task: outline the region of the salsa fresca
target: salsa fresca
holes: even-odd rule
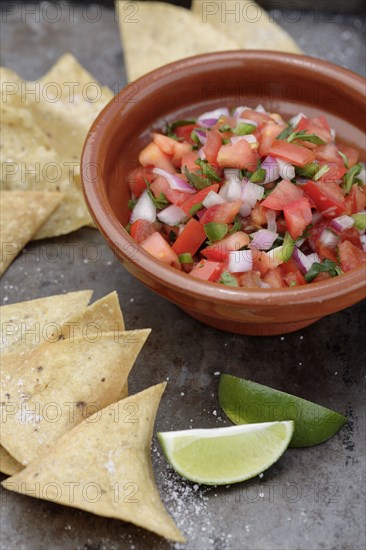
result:
[[[337,143],[335,135],[324,116],[309,118],[301,113],[286,122],[278,113],[269,113],[260,105],[254,110],[247,107],[223,108],[201,114],[197,119],[176,121],[167,125],[163,132],[152,133],[152,140],[139,154],[140,166],[127,175],[132,197],[129,203],[131,214],[127,229],[140,246],[157,259],[198,279],[236,287],[263,288],[291,287],[324,280],[348,272],[366,261],[365,242],[366,212],[365,165],[359,162],[359,152],[352,147]]]

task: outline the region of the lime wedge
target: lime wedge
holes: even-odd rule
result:
[[[287,420],[293,420],[295,424],[294,434],[289,447],[305,447],[315,445],[325,441],[331,437],[347,422],[347,418],[338,413],[306,400],[256,383],[229,375],[224,374],[220,376],[219,391],[219,402],[226,415],[236,424],[246,424],[254,422],[269,422]]]
[[[283,422],[265,423],[210,429],[201,429],[158,433],[158,437],[164,452],[171,466],[181,475],[189,480],[208,485],[216,485],[236,483],[252,478],[268,468],[279,459],[288,446],[293,433],[293,425],[291,421]]]

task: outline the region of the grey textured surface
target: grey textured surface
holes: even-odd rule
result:
[[[329,550],[336,549],[362,550],[365,546],[365,352],[365,308],[360,304],[327,318],[304,330],[284,337],[249,337],[226,334],[202,325],[150,292],[130,276],[112,255],[96,230],[84,229],[66,237],[30,244],[1,280],[1,304],[86,288],[94,288],[96,298],[117,289],[128,328],[152,327],[153,331],[136,364],[130,379],[131,393],[163,380],[170,379],[158,416],[156,430],[222,426],[226,424],[217,401],[218,372],[227,372],[296,394],[347,414],[350,422],[333,439],[315,448],[289,450],[264,476],[236,486],[216,488],[200,488],[182,480],[169,469],[156,441],[153,446],[153,459],[158,485],[164,501],[188,540],[187,549]],[[69,49],[103,84],[124,85],[123,58],[113,12],[103,8],[99,22],[92,23],[75,7],[73,23],[66,14],[56,24],[28,17],[26,22],[20,8],[2,27],[2,63],[16,70],[25,78],[34,79],[47,70],[60,54]],[[56,550],[169,549],[169,543],[133,526],[1,490],[1,550]],[[316,23],[312,14],[303,15],[297,23],[288,23],[278,11],[276,18],[294,35],[307,53],[337,62],[361,73],[365,72],[365,50],[363,44],[363,21],[357,17],[342,17],[336,22]]]

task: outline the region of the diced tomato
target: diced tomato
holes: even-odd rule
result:
[[[212,281],[214,282],[219,280],[224,267],[222,263],[218,262],[205,260],[201,260],[193,269],[190,273],[190,275],[201,280]]]
[[[289,232],[292,238],[296,239],[302,235],[306,227],[311,223],[312,219],[312,213],[308,199],[305,197],[302,198],[284,206],[283,210],[286,223]]]
[[[268,114],[255,111],[256,110],[247,109],[241,113],[241,118],[252,120],[260,125],[260,124],[264,124],[268,122],[272,122],[271,118]]]
[[[348,160],[348,167],[350,168],[354,166],[359,160],[359,151],[352,147],[345,145],[341,144],[338,146],[338,150],[339,150],[344,154],[345,154]]]
[[[182,139],[186,142],[193,144],[193,142],[191,138],[191,134],[194,129],[199,126],[196,124],[190,124],[188,125],[180,126],[176,128],[175,128],[174,132],[177,137]]]
[[[233,144],[222,145],[217,156],[217,162],[220,167],[225,168],[234,168],[247,169],[251,171],[255,171],[257,164],[257,158],[254,152],[246,140],[240,140]]]
[[[130,228],[130,233],[132,237],[137,243],[141,243],[148,237],[157,231],[158,231],[158,227],[156,223],[152,223],[146,220],[140,219],[133,223]]]
[[[155,232],[144,240],[141,244],[141,247],[148,252],[157,259],[178,269],[181,269],[180,263],[178,257],[176,253],[159,232]]]
[[[258,272],[252,270],[252,271],[247,272],[240,274],[239,279],[238,277],[239,284],[241,287],[250,288],[260,288],[261,286],[261,280],[260,276]]]
[[[332,137],[330,133],[330,130],[325,127],[320,118],[315,118],[311,119],[304,117],[302,117],[299,122],[295,128],[295,132],[307,130],[306,131],[307,134],[314,134],[327,143],[332,143]],[[303,144],[308,143],[307,141]]]
[[[180,234],[175,242],[172,247],[175,252],[179,255],[185,253],[189,253],[193,256],[206,239],[206,235],[203,226],[196,220],[193,218],[188,221],[188,222]]]
[[[268,284],[273,288],[282,288],[286,286],[283,280],[281,275],[281,271],[279,267],[274,268],[276,269],[270,269],[263,277],[263,281]]]
[[[227,236],[220,241],[201,250],[202,255],[211,260],[223,261],[227,258],[230,251],[238,250],[245,246],[249,244],[250,240],[249,236],[243,232],[239,231]]]
[[[220,149],[222,145],[222,135],[216,130],[212,130],[207,132],[207,141],[204,147],[203,146],[203,151],[205,155],[206,160],[210,163],[215,163],[216,165],[217,160],[217,156]]]
[[[240,209],[243,204],[243,200],[237,199],[236,201],[230,202],[225,202],[221,204],[215,205],[207,209],[201,218],[200,221],[201,224],[205,224],[210,222],[223,223],[233,223],[235,216],[239,213]]]
[[[163,169],[170,173],[175,173],[175,170],[170,159],[169,155],[161,151],[161,149],[153,141],[141,151],[139,157],[139,161],[142,166],[152,166]]]
[[[347,229],[340,232],[339,235],[342,242],[346,241],[346,240],[350,242],[355,246],[359,248],[362,248],[361,240],[360,239],[360,235],[357,229],[353,227],[348,229]]]
[[[261,227],[267,224],[266,211],[268,210],[264,207],[258,201],[252,210],[251,215],[251,219],[254,224]]]
[[[320,272],[313,280],[313,282],[320,282],[331,279],[332,277],[330,273],[328,272]]]
[[[199,158],[198,156],[198,152],[196,151],[192,151],[187,153],[182,157],[181,165],[182,171],[182,173],[185,166],[190,172],[194,172],[199,169],[198,165],[194,162]]]
[[[290,259],[289,261],[283,263],[279,266],[281,271],[282,277],[287,286],[298,286],[305,285],[306,281],[302,273],[294,260]]]
[[[315,156],[314,152],[302,146],[280,140],[274,140],[270,149],[269,154],[274,157],[279,158],[288,162],[296,166],[303,166],[313,161]]]
[[[127,179],[130,189],[133,194],[137,198],[146,190],[147,186],[145,180],[149,181],[150,183],[153,182],[156,177],[151,168],[140,167],[133,170],[128,174]]]
[[[348,241],[345,241],[339,245],[339,253],[342,271],[346,272],[351,270],[366,262],[366,253],[361,250]]]
[[[324,181],[332,181],[336,182],[340,180],[346,172],[347,170],[342,159],[338,153],[338,147],[333,144],[329,144],[325,145],[316,147],[315,155],[316,154],[315,158],[322,165],[326,164],[330,168],[320,179]]]
[[[278,124],[271,122],[266,124],[259,130],[257,134],[257,138],[259,142],[259,147],[258,151],[260,156],[263,157],[268,155],[271,147],[274,141],[279,135],[287,126],[284,124]]]
[[[365,210],[366,206],[366,195],[364,186],[361,187],[357,185],[353,185],[349,194],[345,197],[346,205],[346,213],[349,215]]]
[[[253,266],[253,270],[258,271],[259,271],[261,275],[265,275],[271,267],[271,263],[270,258],[266,252],[256,249],[252,249]]]
[[[281,210],[287,205],[294,201],[302,199],[304,195],[301,189],[294,184],[287,180],[281,180],[267,198],[261,203],[263,208],[264,207],[275,210]]]
[[[338,263],[338,259],[336,254],[335,251],[325,245],[320,241],[319,240],[316,244],[315,249],[317,253],[321,260],[328,259],[334,262]]]
[[[316,206],[317,210],[324,216],[333,218],[340,215],[345,212],[346,206],[345,198],[339,186],[334,182],[328,182],[318,181],[316,182],[309,180],[302,188],[307,196],[310,197]]]
[[[162,152],[170,156],[172,160],[173,165],[178,167],[179,166],[184,155],[191,152],[191,145],[188,143],[181,143],[177,141],[162,134],[153,133],[153,140],[156,145],[160,148]]]
[[[197,192],[196,194],[190,196],[181,206],[181,207],[184,211],[188,215],[191,208],[197,204],[201,203],[206,197],[210,191],[217,192],[219,188],[219,184],[214,184],[210,186]]]
[[[170,190],[170,187],[168,182],[165,177],[159,176],[153,181],[154,182],[150,185],[150,189],[156,198],[158,198],[162,192],[164,195],[169,188]]]
[[[177,206],[181,207],[187,199],[187,197],[190,194],[186,192],[182,192],[175,189],[171,189],[170,187],[166,190],[165,194],[168,200],[173,204]]]

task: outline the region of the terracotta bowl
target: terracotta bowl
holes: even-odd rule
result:
[[[236,289],[208,282],[202,282],[161,263],[140,248],[124,229],[129,217],[128,202],[130,195],[126,174],[138,165],[138,153],[149,141],[151,128],[161,129],[166,121],[187,117],[221,106],[249,105],[254,106],[261,102],[268,109],[289,117],[301,111],[312,117],[323,112],[342,140],[362,149],[365,143],[365,80],[356,74],[318,59],[276,52],[238,51],[209,54],[185,59],[163,67],[150,73],[124,88],[106,107],[94,123],[87,137],[82,158],[82,178],[85,197],[94,220],[110,246],[129,271],[148,287],[202,322],[225,331],[254,335],[272,335],[291,332],[307,326],[325,316],[350,306],[365,297],[365,270],[359,268],[340,277],[298,288],[272,289]]]

